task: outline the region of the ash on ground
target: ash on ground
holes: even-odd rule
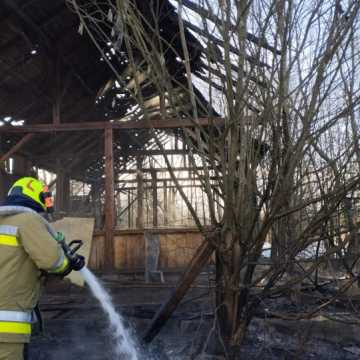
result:
[[[305,311],[311,300],[303,300],[300,304],[294,304],[291,299],[277,299],[264,304],[252,322],[245,343],[238,352],[238,359],[254,359],[269,360],[288,359],[345,360],[360,359],[360,328],[351,310],[360,304],[360,297],[351,297],[351,302],[340,299],[324,312],[307,320],[286,320],[272,316],[272,312],[288,314],[295,313],[293,306],[299,312],[299,305]],[[106,318],[96,300],[84,289],[76,288],[65,283],[61,283],[48,287],[40,305],[43,312],[45,325],[43,334],[34,334],[30,349],[29,360],[114,360],[113,347]],[[142,360],[184,360],[227,359],[221,352],[213,316],[214,304],[212,291],[209,287],[208,274],[204,272],[182,302],[172,317],[151,344],[146,346],[139,344],[142,354]],[[111,292],[115,306],[127,320],[127,325],[140,340],[159,307],[174,288],[178,275],[166,274],[167,284],[145,284],[141,276],[130,276],[119,275],[109,278],[103,277],[106,286]]]

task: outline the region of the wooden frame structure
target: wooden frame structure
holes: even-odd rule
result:
[[[117,100],[114,86],[105,91],[113,75],[109,68],[103,63],[99,53],[89,38],[79,34],[79,18],[67,8],[65,0],[26,0],[21,5],[18,1],[4,0],[0,6],[0,23],[5,24],[4,41],[0,42],[0,49],[5,55],[0,67],[4,77],[0,84],[0,128],[2,163],[18,152],[32,161],[33,165],[57,173],[56,185],[61,193],[67,190],[69,173],[76,180],[90,183],[94,194],[100,203],[100,192],[104,189],[104,226],[105,240],[104,253],[105,263],[104,270],[111,272],[114,268],[115,186],[117,175],[125,169],[129,159],[138,163],[136,183],[140,192],[147,189],[144,185],[144,173],[149,171],[152,196],[153,226],[158,227],[158,181],[162,181],[167,189],[170,178],[159,179],[154,169],[142,169],[142,158],[149,155],[186,153],[186,149],[174,149],[164,152],[149,146],[151,138],[149,130],[161,130],[165,138],[169,132],[173,134],[187,128],[192,128],[196,125],[218,127],[225,126],[225,121],[212,109],[213,118],[207,118],[208,111],[199,112],[199,118],[196,122],[183,116],[166,118],[153,117],[149,120],[140,117],[129,121],[122,121],[133,104],[132,99]],[[211,240],[206,239],[199,248],[175,293],[159,312],[145,338],[149,342],[168,318],[214,250]],[[215,72],[200,59],[205,49],[193,33],[203,35],[202,30],[188,22],[184,22],[191,68],[196,70],[198,78],[205,80],[202,71]],[[181,44],[175,44],[173,34],[170,30],[166,40],[176,51],[168,51],[166,61],[170,73],[175,74],[178,82],[187,84],[185,68],[179,77],[179,64],[175,61],[176,53],[182,54]],[[162,16],[160,26],[178,31],[178,23],[174,6],[167,0],[162,0],[163,12],[172,16]],[[152,12],[152,2],[135,1],[145,19]],[[144,227],[142,196],[136,199],[139,210],[136,222],[139,229]],[[190,1],[184,1],[184,5],[214,21],[219,21]],[[213,108],[194,85],[200,109]],[[247,39],[276,53],[276,49],[249,33]],[[126,66],[115,58],[112,64],[120,72],[126,70]],[[219,55],[223,43],[214,37],[210,37]],[[247,55],[245,60],[265,68],[264,64]],[[156,97],[156,89],[152,89],[149,99]],[[26,120],[21,126],[14,126],[20,120]],[[256,79],[250,79],[260,86],[265,86]],[[230,51],[237,52],[233,46]],[[234,66],[234,72],[240,71]],[[210,83],[216,89],[216,84]]]

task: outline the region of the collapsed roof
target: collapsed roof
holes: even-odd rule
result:
[[[133,80],[130,76],[126,85],[119,85],[115,80],[114,74],[104,60],[94,43],[81,28],[78,16],[66,0],[2,0],[0,7],[0,13],[2,36],[0,40],[0,71],[2,75],[0,82],[0,118],[3,126],[17,125],[50,124],[56,119],[62,123],[106,121],[113,119],[122,119],[141,118],[141,111],[128,92]],[[103,134],[98,132],[85,132],[80,131],[72,133],[46,133],[36,134],[21,150],[35,165],[53,171],[62,163],[74,178],[89,182],[95,181],[101,178],[103,173]],[[168,71],[178,84],[186,84],[186,73],[182,62],[183,54],[179,36],[173,36],[179,33],[178,16],[175,6],[168,0],[153,2],[134,0],[133,2],[144,20],[144,26],[155,19],[154,12],[165,43],[170,44],[169,48],[175,50],[166,52],[165,61]],[[149,132],[139,129],[135,131],[118,132],[114,133],[115,149],[115,167],[119,172],[135,151],[153,146]],[[194,31],[203,36],[201,29],[185,20],[185,34],[190,55],[192,72],[200,79],[206,79],[207,72],[212,70],[203,61],[206,50],[203,43],[194,35]],[[98,42],[118,72],[124,74],[128,71],[123,48],[119,48],[115,57],[111,52],[113,44],[104,38],[98,38]],[[152,84],[147,84],[145,75],[141,84],[146,101],[154,116],[158,115],[160,103],[156,89]],[[0,152],[5,152],[18,142],[22,135],[1,132]],[[195,85],[195,90],[199,104],[200,116],[206,116],[210,108],[213,115],[218,115]],[[216,22],[213,15],[189,1],[183,1],[188,8]],[[221,43],[215,37],[212,41],[214,47],[215,61],[221,62]],[[99,12],[93,7],[94,1],[77,1],[96,17]],[[248,33],[248,40],[273,51],[271,47]],[[146,73],[146,67],[142,67],[142,60],[140,56],[135,60],[139,66],[139,73]],[[190,102],[183,99],[184,112]],[[107,27],[107,33],[111,37],[111,27]],[[109,10],[105,8],[102,13],[109,14]],[[249,56],[247,61],[254,61]]]

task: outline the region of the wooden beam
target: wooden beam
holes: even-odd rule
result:
[[[163,197],[164,215],[164,225],[168,225],[168,194],[167,183],[165,180],[163,183],[163,187],[164,193]]]
[[[130,156],[139,156],[137,155],[146,156],[167,155],[180,155],[187,154],[190,152],[187,150],[183,150],[177,149],[179,150],[172,149],[164,150],[155,149],[151,150],[128,150],[130,151],[124,150],[124,152],[123,153]]]
[[[223,21],[219,17],[209,10],[202,7],[190,0],[182,0],[183,4],[188,8],[192,10],[201,16],[206,18],[210,20],[215,24],[221,26]],[[281,52],[271,45],[267,43],[267,41],[256,36],[248,32],[247,35],[247,40],[248,40],[268,50],[269,50],[278,55],[281,55]],[[236,32],[237,30],[235,25],[231,24],[230,29]]]
[[[118,121],[110,122],[100,121],[102,122],[83,122],[73,123],[49,124],[43,124],[19,126],[9,126],[5,125],[0,127],[0,133],[22,133],[27,132],[38,133],[74,131],[86,131],[103,130],[110,127],[114,129],[132,130],[141,129],[164,129],[185,128],[199,126],[223,126],[226,121],[222,118],[199,118],[197,123],[191,119],[186,118],[182,119],[174,118],[167,118],[163,119],[141,120],[122,122]]]
[[[0,164],[6,161],[7,160],[14,154],[19,150],[34,137],[34,134],[30,133],[31,134],[27,134],[15,145],[5,154],[0,158]]]
[[[188,290],[201,271],[203,267],[207,262],[214,250],[214,240],[204,239],[204,240],[195,253],[187,269],[181,278],[174,292],[170,296],[168,300],[163,304],[153,319],[143,338],[145,343],[151,342],[160,331],[167,321],[169,319]]]
[[[209,32],[200,28],[194,24],[188,21],[184,20],[184,25],[189,29],[211,41],[213,43],[224,48],[226,44],[225,45],[224,41],[213,35]],[[245,55],[245,59],[249,62],[258,66],[261,67],[271,68],[268,64],[264,62],[253,56],[247,55]],[[227,45],[229,49],[233,54],[238,55],[240,50],[235,46],[231,44]]]
[[[136,178],[137,184],[137,208],[136,227],[141,230],[144,226],[143,219],[143,213],[144,213],[143,209],[144,189],[143,177],[142,166],[142,161],[143,161],[142,157],[138,157],[137,160],[137,180]]]
[[[208,77],[205,76],[198,73],[196,76],[213,87],[221,92],[225,92],[226,90],[225,86],[224,85],[220,85],[217,83],[213,81],[209,81]],[[247,108],[257,114],[260,114],[261,111],[253,105],[252,106],[251,102],[245,99],[244,98]],[[249,117],[249,119],[247,120],[253,121],[254,118],[255,120],[255,117]],[[234,79],[233,82],[233,83],[235,87],[237,83]],[[255,94],[249,91],[249,95],[254,95]],[[224,78],[225,80],[225,75],[221,75],[223,80]],[[220,84],[225,84],[222,82],[220,82]]]
[[[45,50],[45,54],[51,62],[54,58],[53,39],[49,38],[48,34],[39,27],[33,20],[17,3],[11,0],[2,0],[3,4],[8,11],[14,15],[14,17],[18,22],[25,34],[29,29],[36,38],[36,42],[41,45],[42,49]],[[88,86],[83,78],[76,70],[72,64],[61,57],[60,59],[71,71],[78,80],[88,95],[93,96],[94,91]]]
[[[132,226],[132,208],[133,200],[131,200],[131,192],[128,192],[127,196],[128,200],[128,227],[131,228]]]
[[[54,8],[54,10],[43,19],[39,21],[37,20],[36,24],[40,28],[45,28],[48,24],[52,22],[56,16],[58,17],[63,15],[62,12],[69,10],[62,4]],[[22,28],[15,32],[15,36],[9,39],[8,41],[4,42],[0,48],[0,53],[6,53],[8,50],[18,46],[19,38],[24,38],[23,32],[24,32]],[[1,21],[1,24],[7,25],[8,27],[12,25],[15,20],[11,20],[9,16],[7,15],[6,19],[9,23],[9,25],[6,24],[5,21]],[[24,11],[25,7],[21,5],[22,10]],[[35,0],[30,1],[34,2]],[[33,46],[33,43],[30,45]],[[59,39],[52,39],[55,40]]]
[[[63,200],[63,192],[64,176],[63,167],[60,159],[58,158],[56,161],[56,178],[52,181],[55,181],[56,186],[55,203],[55,209],[58,214],[62,210]],[[49,184],[50,189],[52,184]]]
[[[193,176],[181,177],[177,177],[178,182],[179,181],[198,181],[203,180],[204,176],[200,175],[202,176]],[[116,180],[115,183],[118,184],[122,184],[135,183],[138,181],[135,179],[131,179],[125,180],[127,179],[123,179],[121,180]],[[173,181],[174,180],[170,177],[166,177],[168,178],[156,178],[155,181],[160,182],[167,181],[172,183]],[[212,180],[217,180],[222,179],[222,177],[214,176],[210,176],[209,179]],[[152,182],[155,180],[153,179],[144,179],[143,182],[146,183]]]
[[[199,234],[200,232],[198,228],[194,227],[177,227],[171,226],[173,227],[165,228],[159,228],[155,229],[151,228],[137,229],[116,229],[113,233],[117,236],[133,234],[143,235],[145,231],[150,233],[153,234],[184,234],[188,233],[195,234]],[[97,236],[103,236],[104,232],[101,230],[94,230],[94,235]],[[205,227],[206,230],[210,230],[209,227]]]
[[[131,186],[129,187],[122,187],[116,188],[116,191],[122,192],[129,191],[137,190],[137,187],[135,186]],[[202,184],[190,184],[188,185],[181,185],[181,187],[182,189],[187,188],[200,188],[204,189],[204,185]],[[175,185],[169,185],[168,184],[167,189],[176,189],[179,188]],[[152,186],[145,186],[144,185],[143,190],[151,190],[152,188]],[[211,184],[211,185],[213,189],[217,189],[219,186],[215,184]],[[164,188],[162,184],[161,186],[158,186],[158,190]]]
[[[145,157],[146,156],[169,155],[179,155],[188,154],[189,152],[190,151],[182,150],[174,150],[171,149],[167,150],[129,150],[130,151],[125,150],[118,153],[122,156],[130,156],[134,157],[141,156]],[[91,156],[86,156],[86,159],[92,160],[96,160],[99,158],[96,153],[91,153],[95,155]],[[49,155],[43,156],[39,156],[36,158],[46,159],[52,160],[53,155],[49,154]],[[79,156],[76,156],[77,159],[79,163],[82,163],[83,159],[79,159]],[[67,153],[64,153],[64,157],[66,157]],[[86,154],[90,153],[87,151],[85,151]],[[124,173],[128,173],[125,170]],[[123,173],[122,169],[120,172]],[[120,181],[115,181],[118,182],[122,182]],[[83,152],[82,150],[81,148],[81,152]]]
[[[158,225],[158,203],[157,184],[157,174],[155,170],[151,172],[152,193],[153,201],[152,205],[153,219],[153,226],[155,229]]]
[[[2,166],[0,166],[0,202],[2,203],[5,199],[7,195],[8,185],[7,176],[5,172],[2,168]]]
[[[172,168],[172,171],[176,172],[179,171],[204,171],[204,168],[202,167],[193,167],[189,166],[191,167],[176,167]],[[169,169],[165,167],[161,167],[157,168],[158,167],[150,169],[151,168],[143,168],[143,172],[145,173],[145,172],[149,173],[150,172],[154,169],[158,172],[167,172],[170,170]],[[121,174],[132,174],[137,172],[137,170],[135,169],[125,169],[121,171]],[[165,179],[160,179],[163,180]]]
[[[11,113],[11,110],[15,109],[19,109],[19,117],[27,108],[28,104],[30,104],[30,107],[38,102],[42,98],[42,106],[44,106],[44,100],[49,104],[53,103],[52,102],[51,96],[41,87],[34,81],[29,81],[26,77],[19,72],[19,68],[23,68],[25,64],[23,59],[22,59],[14,64],[9,64],[6,60],[2,59],[0,60],[2,67],[2,77],[0,81],[0,87],[3,88],[2,84],[5,83],[7,78],[14,77],[18,78],[22,82],[21,89],[18,88],[16,92],[12,92],[10,95],[8,92],[6,97],[2,96],[2,103],[0,107],[2,114],[9,115],[16,115]],[[14,104],[19,104],[20,101],[24,103],[25,96],[27,105],[19,107],[14,106]],[[28,59],[32,59],[31,55]],[[28,92],[30,88],[32,91]]]
[[[92,201],[94,217],[95,217],[95,229],[102,229],[103,227],[103,218],[101,208],[101,189],[99,185],[100,184],[94,184],[94,182],[91,186]],[[105,231],[101,233],[105,236]]]
[[[65,171],[69,169],[58,159],[57,162],[57,175],[55,179],[56,186],[55,209],[57,213],[65,213],[69,210],[70,188],[70,178]]]
[[[104,262],[104,267],[106,271],[112,271],[114,268],[114,236],[115,214],[114,179],[113,139],[113,129],[110,127],[105,129],[105,210],[105,242],[104,251],[105,255]]]
[[[215,75],[223,81],[227,77],[221,71],[210,66],[204,63],[202,66],[203,69]],[[260,80],[258,76],[249,75],[246,71],[242,71],[243,75],[244,73],[244,78],[247,78],[258,85],[263,88],[267,88],[267,86],[265,82]],[[239,74],[241,73],[240,68],[233,64],[231,64],[231,68],[235,73]],[[217,61],[219,63],[225,68],[226,68],[225,60],[224,62],[220,57]],[[208,76],[203,76],[204,79],[208,79],[205,81],[209,83],[209,79]],[[234,87],[237,82],[233,80],[235,84],[234,83]],[[196,77],[198,74],[197,72]]]
[[[61,87],[62,83],[61,78],[61,69],[60,54],[60,50],[58,47],[55,61],[54,72],[54,79],[55,79],[54,83],[53,106],[52,110],[53,114],[53,124],[55,125],[59,125],[61,121],[60,117],[61,115],[62,90]]]

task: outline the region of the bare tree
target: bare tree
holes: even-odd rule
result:
[[[67,0],[80,19],[80,31],[88,34],[99,49],[102,59],[113,71],[120,92],[137,104],[126,112],[127,117],[147,119],[151,123],[152,117],[190,119],[194,127],[181,129],[182,138],[189,149],[189,158],[207,196],[217,263],[217,316],[221,337],[230,358],[234,356],[235,350],[243,341],[250,322],[264,300],[272,296],[296,290],[306,278],[315,284],[319,266],[334,258],[342,258],[350,244],[358,243],[355,226],[347,200],[359,187],[359,15],[360,5],[358,1],[263,0],[243,1],[177,0],[175,7],[164,1],[87,1]],[[207,233],[197,213],[174,175],[169,159],[163,155],[171,176],[200,230]],[[334,229],[334,215],[344,210],[347,217],[344,226],[349,236],[342,238],[340,229]],[[272,255],[267,267],[260,266],[264,244],[271,242]],[[358,277],[344,260],[344,269],[350,280],[338,291],[345,291]],[[307,249],[314,261],[306,268],[301,265],[301,257]],[[152,130],[152,135],[159,149],[164,150],[158,131]],[[210,120],[205,127],[200,120],[205,117]],[[310,316],[324,306],[320,306],[304,316]],[[214,120],[218,115],[225,120],[220,124]],[[201,174],[195,170],[200,165],[205,169]],[[217,209],[219,203],[223,210],[220,217]]]

